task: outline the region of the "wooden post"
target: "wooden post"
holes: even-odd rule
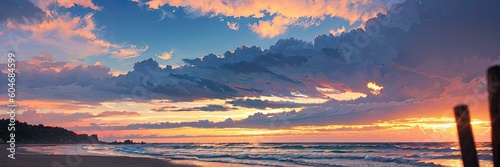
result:
[[[494,166],[500,166],[500,110],[500,66],[494,66],[489,68],[487,73],[489,98],[490,112],[490,116],[492,128],[491,130],[492,136],[492,144],[493,158]]]
[[[459,139],[461,151],[462,158],[463,162],[463,166],[468,167],[478,167],[479,165],[477,156],[477,152],[475,146],[474,138],[473,137],[472,128],[470,124],[470,119],[468,107],[465,105],[459,105],[454,108],[454,111],[456,120]]]

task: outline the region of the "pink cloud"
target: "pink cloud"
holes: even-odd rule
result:
[[[66,8],[70,8],[75,6],[77,5],[81,6],[85,8],[89,8],[95,10],[101,10],[102,8],[92,3],[92,0],[44,0],[42,1],[35,1],[34,4],[38,7],[44,12],[45,12],[47,16],[53,16],[53,14],[56,14],[55,11],[49,9],[49,5],[50,7],[53,3],[54,4],[58,6]]]
[[[107,54],[112,54],[113,57],[121,59],[136,57],[149,48],[146,46],[142,47],[130,44],[115,44],[101,38],[97,35],[100,28],[95,24],[92,13],[81,17],[73,17],[68,13],[60,15],[53,15],[45,20],[40,22],[18,22],[11,20],[7,20],[5,33],[9,36],[0,40],[0,48],[7,49],[13,48],[14,51],[29,50],[36,54],[42,52],[49,51],[62,61],[80,59],[92,56]]]

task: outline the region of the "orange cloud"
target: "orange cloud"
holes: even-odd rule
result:
[[[343,101],[355,100],[360,98],[364,98],[368,96],[367,95],[359,92],[349,91],[342,92],[338,90],[331,88],[324,88],[316,87],[316,89],[324,95],[336,100]]]
[[[120,71],[121,70],[112,70],[110,71],[111,75],[117,77],[115,76],[124,75],[126,74],[130,71],[126,70]]]
[[[376,84],[375,82],[368,82],[367,85],[368,88],[372,90],[370,92],[375,95],[377,95],[381,93],[381,90],[385,87]]]
[[[293,23],[295,21],[292,19],[281,16],[276,16],[278,17],[274,17],[271,21],[260,21],[256,23],[249,25],[250,29],[254,32],[260,35],[261,38],[272,38],[282,34],[285,33],[289,25]]]
[[[351,24],[357,21],[365,21],[380,12],[383,12],[390,5],[383,1],[375,0],[370,1],[366,0],[361,1],[355,0],[330,1],[326,0],[306,1],[295,1],[284,3],[281,1],[266,1],[260,0],[238,1],[216,0],[199,1],[197,0],[153,0],[146,3],[147,6],[152,9],[159,9],[159,7],[166,5],[177,7],[187,7],[188,12],[197,13],[213,16],[221,15],[234,18],[245,17],[262,18],[267,14],[273,16],[273,19],[269,21],[261,21],[249,25],[253,32],[257,33],[262,37],[271,38],[284,33],[289,26],[299,26],[307,28],[311,25],[316,25],[320,23],[314,21],[299,21],[302,19],[316,20],[321,21],[328,17],[338,17],[348,20]]]
[[[157,55],[157,57],[163,60],[169,60],[172,56],[174,51],[173,49],[167,52],[162,53],[161,55]]]
[[[141,53],[145,52],[145,51],[150,47],[147,45],[141,48],[136,46],[137,45],[130,45],[130,47],[126,48],[119,48],[118,50],[111,52],[111,53],[114,58],[123,59],[138,57]]]
[[[346,31],[345,27],[343,26],[337,29],[333,29],[329,31],[331,33],[329,34],[335,35],[339,35],[344,32]]]

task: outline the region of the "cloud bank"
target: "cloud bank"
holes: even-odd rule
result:
[[[138,62],[134,65],[134,69],[125,75],[114,77],[107,76],[105,71],[95,72],[89,69],[107,68],[96,66],[80,66],[76,68],[63,68],[59,62],[61,70],[49,71],[40,71],[26,70],[24,76],[41,76],[51,74],[55,75],[52,82],[27,82],[29,87],[62,85],[73,84],[90,87],[94,90],[122,94],[133,94],[132,89],[145,92],[144,99],[165,98],[172,100],[186,100],[262,96],[296,97],[297,93],[310,97],[327,98],[318,88],[330,88],[343,92],[349,91],[360,92],[369,96],[359,100],[372,101],[402,101],[414,98],[424,99],[450,95],[450,89],[457,85],[480,84],[473,81],[483,76],[485,67],[498,61],[497,43],[499,38],[494,27],[498,27],[499,21],[488,19],[491,11],[478,12],[470,14],[475,9],[466,7],[466,0],[452,8],[446,8],[447,1],[424,1],[420,2],[408,1],[390,10],[388,15],[381,14],[377,17],[369,20],[367,24],[368,30],[358,29],[338,36],[328,35],[320,35],[311,43],[292,38],[280,40],[268,49],[264,49],[254,46],[250,47],[242,46],[221,55],[210,54],[200,58],[183,60],[187,64],[179,68],[168,66],[161,68],[155,60],[151,59]],[[89,84],[78,79],[70,80],[60,76],[72,70],[89,71],[88,76],[99,75],[98,79]],[[367,85],[370,81],[384,87],[378,95],[373,95]],[[55,68],[53,58],[48,62],[40,63],[38,68]],[[93,38],[93,34],[82,31],[68,32],[79,36]],[[455,91],[459,94],[477,91],[464,89]],[[478,26],[484,27],[483,31],[468,31]],[[472,22],[475,24],[457,26],[463,21]],[[40,56],[26,62],[40,61]],[[391,14],[395,10],[398,14]]]
[[[245,119],[216,122],[202,120],[197,122],[151,124],[136,124],[121,128],[161,127],[166,128],[185,126],[200,127],[250,127],[269,126],[270,120],[284,117],[293,125],[341,123],[354,123],[360,120],[371,121],[393,119],[414,114],[418,111],[403,114],[402,110],[391,112],[383,112],[390,108],[396,108],[400,105],[431,103],[445,99],[454,99],[450,103],[461,102],[460,97],[483,96],[486,89],[484,78],[485,69],[491,65],[500,63],[500,32],[500,20],[493,16],[500,16],[500,12],[495,7],[500,7],[500,1],[482,1],[470,6],[469,1],[426,0],[416,1],[409,0],[399,5],[392,6],[386,14],[378,14],[375,18],[367,19],[365,29],[357,29],[335,36],[330,34],[317,36],[312,43],[292,38],[279,40],[267,50],[256,46],[242,46],[228,51],[221,55],[211,54],[196,59],[184,59],[185,65],[175,68],[168,65],[163,69],[153,58],[137,62],[132,70],[125,74],[114,77],[109,74],[109,68],[99,65],[90,65],[68,66],[66,61],[58,62],[54,56],[44,55],[20,62],[19,89],[24,91],[23,99],[73,99],[90,103],[121,99],[131,99],[139,101],[149,101],[153,99],[167,99],[171,101],[191,101],[213,99],[229,99],[227,105],[260,109],[264,108],[305,107],[301,112],[287,112],[269,115],[260,113],[252,115]],[[287,102],[256,100],[240,100],[246,97],[263,97],[326,99],[327,103],[312,106]],[[260,11],[243,11],[239,13],[229,10],[221,13],[216,5],[207,9],[203,6],[196,6],[192,9],[204,12],[242,17],[247,16],[259,17]],[[351,101],[338,101],[332,98],[331,91],[320,90],[335,90],[339,93],[354,92],[366,95]],[[152,9],[168,3],[173,6],[186,6],[189,1],[169,2],[165,1],[151,1],[147,3]],[[95,38],[85,28],[62,32],[87,39]],[[229,106],[218,106],[192,108],[192,110],[223,111]],[[370,81],[383,88],[374,93],[375,86],[368,87]],[[289,13],[290,17],[301,17],[300,12],[296,15]],[[83,21],[77,20],[66,20],[73,23]],[[351,16],[360,19],[362,15]],[[82,20],[91,19],[88,15]],[[267,9],[277,12],[276,8]]]

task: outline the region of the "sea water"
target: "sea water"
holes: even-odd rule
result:
[[[70,154],[116,156],[149,157],[175,160],[213,162],[232,164],[242,164],[252,166],[462,166],[460,151],[458,143],[210,143],[206,144],[194,143],[171,143],[167,144],[132,144],[110,145],[105,144],[91,145],[60,145],[40,147],[28,147],[28,151],[50,154]],[[482,166],[492,166],[491,143],[476,143],[478,153],[478,157]]]

